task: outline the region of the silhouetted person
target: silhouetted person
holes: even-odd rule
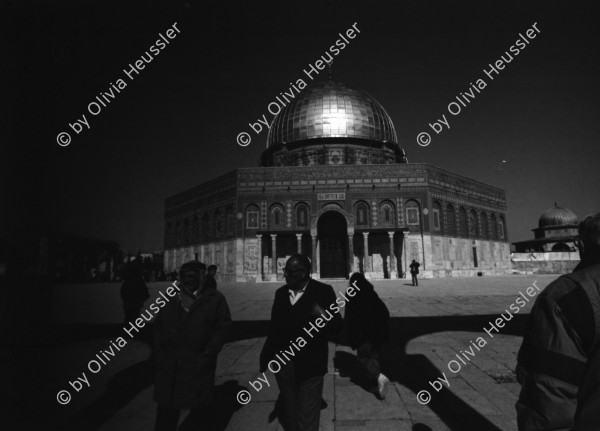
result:
[[[417,276],[419,272],[420,263],[416,262],[413,258],[411,265],[410,263],[410,271],[412,279],[412,285],[414,286],[418,286],[418,280]]]
[[[142,277],[141,270],[137,264],[129,263],[125,268],[124,280],[121,286],[121,298],[123,302],[125,324],[135,320],[140,315],[140,311],[145,301],[150,297],[148,288]]]
[[[327,373],[328,363],[328,335],[338,333],[341,329],[342,323],[339,306],[336,313],[336,295],[331,286],[321,283],[310,278],[311,263],[305,255],[294,254],[287,260],[284,270],[284,276],[287,284],[277,289],[272,309],[268,336],[260,356],[260,371],[265,372],[269,366],[271,371],[277,370],[277,364],[281,365],[281,370],[275,373],[283,408],[282,417],[286,431],[318,431],[323,387],[323,376]],[[282,349],[294,350],[288,361],[278,362],[275,357]],[[300,336],[305,340],[304,344],[298,340]],[[306,332],[307,327],[311,334]]]
[[[197,261],[191,261],[182,265],[180,272],[179,292],[175,292],[169,301],[159,313],[155,321],[155,335],[157,371],[154,392],[154,399],[158,404],[155,431],[173,431],[177,429],[181,409],[191,409],[194,420],[198,422],[196,429],[202,430],[210,427],[211,413],[209,406],[214,391],[217,355],[225,343],[232,325],[230,311],[225,297],[215,289],[200,289],[204,282],[206,265]]]
[[[217,269],[217,265],[209,265],[207,269],[207,274],[205,282],[205,286],[208,288],[212,288],[216,289],[217,287],[217,283],[215,277]]]
[[[376,393],[380,399],[384,399],[386,394],[386,386],[389,382],[388,377],[381,373],[380,352],[383,345],[389,338],[389,323],[390,315],[386,306],[374,290],[374,286],[366,280],[363,274],[355,273],[350,277],[349,284],[357,288],[357,293],[347,304],[344,318],[349,337],[350,346],[357,351],[358,360],[365,368],[369,374],[374,385],[372,392]]]
[[[519,431],[549,430],[600,431],[600,213],[595,213],[585,218],[578,226],[579,236],[577,240],[581,261],[572,273],[560,277],[545,288],[538,297],[532,309],[527,328],[518,356],[517,377],[522,387],[516,407]]]

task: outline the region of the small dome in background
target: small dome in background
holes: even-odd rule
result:
[[[539,228],[557,226],[574,225],[578,225],[578,219],[574,212],[567,208],[557,207],[556,202],[554,207],[548,209],[540,216],[538,224]]]

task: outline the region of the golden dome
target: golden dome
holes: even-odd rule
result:
[[[267,147],[320,138],[345,138],[397,143],[397,136],[392,121],[383,107],[374,98],[364,91],[354,89],[337,82],[328,81],[315,83],[304,90],[274,118],[267,139]]]

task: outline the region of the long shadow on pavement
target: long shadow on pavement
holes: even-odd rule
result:
[[[481,333],[483,328],[498,317],[497,315],[467,316],[398,317],[390,319],[392,354],[385,359],[386,371],[391,379],[407,387],[416,394],[425,387],[431,377],[441,375],[440,371],[425,355],[406,355],[406,347],[409,341],[418,337],[439,332],[460,331]],[[141,392],[153,384],[154,372],[154,360],[152,356],[146,360],[135,364],[119,372],[109,380],[105,393],[98,399],[77,413],[62,429],[69,430],[97,430]],[[486,418],[445,387],[439,393],[435,393],[427,407],[431,409],[451,430],[461,431],[471,429],[481,431],[502,431]],[[215,422],[212,428],[216,431],[224,431],[236,410],[241,408],[235,397],[238,391],[245,388],[236,381],[230,380],[215,388],[214,410]],[[121,329],[121,325],[71,325],[59,329],[58,344],[64,345],[85,340],[111,338]],[[267,336],[269,321],[260,321],[235,321],[229,342],[262,337]],[[520,315],[514,317],[502,330],[502,334],[522,336],[528,315]],[[151,326],[136,338],[151,345]],[[186,430],[185,419],[181,429]],[[365,389],[366,385],[356,382]],[[424,424],[418,424],[423,429]]]
[[[55,428],[64,431],[98,430],[138,395],[154,383],[155,366],[154,355],[152,354],[148,359],[134,364],[120,371],[110,378],[107,383],[107,388],[103,395],[79,411],[64,423],[55,424]],[[122,324],[67,324],[53,327],[51,341],[47,344],[62,346],[86,341],[112,339],[123,335]],[[242,407],[236,400],[236,394],[244,388],[235,381],[228,381],[215,388],[212,412],[214,416],[211,430],[218,431],[224,431],[234,413]],[[233,330],[229,342],[258,337],[263,337],[267,334],[268,324],[267,320],[254,322],[234,322]],[[152,324],[148,324],[134,339],[143,342],[152,347]],[[183,431],[193,426],[193,419],[185,418],[179,428]],[[57,366],[67,367],[68,363],[57,364]]]
[[[426,335],[441,332],[459,331],[480,333],[499,315],[479,315],[475,316],[406,317],[390,318],[391,349],[385,349],[382,361],[382,366],[390,380],[398,382],[411,390],[416,394],[425,388],[434,393],[427,405],[451,430],[502,431],[459,397],[445,387],[438,392],[434,392],[428,383],[432,377],[441,375],[440,370],[425,356],[420,354],[406,355],[406,346],[410,340]],[[374,385],[354,355],[344,352],[336,352],[336,362],[342,375],[348,375],[353,382],[368,392]],[[528,315],[513,316],[502,330],[502,334],[523,336]]]

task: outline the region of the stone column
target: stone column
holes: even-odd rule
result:
[[[394,242],[394,232],[392,231],[388,231],[389,241],[390,239],[389,246],[390,266],[389,268],[390,278],[392,278],[392,273],[395,269],[395,263]]]
[[[354,272],[354,258],[353,237],[353,232],[351,235],[349,232],[348,237],[348,244],[349,250],[348,254],[349,258],[349,264],[348,268],[350,273]]]
[[[263,270],[262,245],[262,235],[256,235],[258,242],[257,264],[257,281],[261,281],[263,280],[262,275]]]
[[[277,261],[276,242],[277,234],[271,234],[272,244],[272,265],[271,272],[272,274],[277,275]]]
[[[407,252],[406,247],[407,237],[406,232],[403,232],[402,243],[402,255],[404,259],[404,265],[402,269],[403,272],[404,270],[405,275],[405,279],[408,279],[410,275],[409,273],[408,260]]]
[[[368,240],[369,232],[363,232],[363,269],[364,273],[371,272],[371,267],[369,259],[368,244]]]
[[[312,242],[312,258],[311,258],[313,273],[317,273],[319,272],[317,255],[317,235],[315,234],[311,234]]]
[[[301,234],[296,234],[297,242],[297,253],[300,254],[302,253],[302,234],[300,233]]]

